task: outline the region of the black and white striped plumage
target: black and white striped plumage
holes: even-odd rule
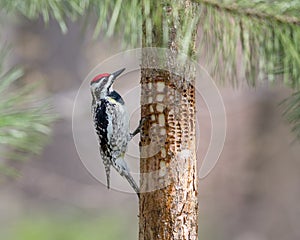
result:
[[[123,69],[111,74],[101,74],[95,77],[91,82],[91,91],[93,99],[92,106],[92,113],[96,131],[98,136],[100,152],[105,168],[107,180],[107,187],[110,188],[110,171],[111,165],[121,176],[125,177],[137,194],[139,194],[139,189],[130,173],[124,158],[128,143],[135,134],[139,132],[137,129],[134,134],[130,134],[129,127],[129,119],[125,104],[121,96],[117,92],[113,90],[112,85],[116,77],[120,75],[125,69]]]

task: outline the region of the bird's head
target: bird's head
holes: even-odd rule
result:
[[[94,99],[100,99],[108,94],[113,91],[112,86],[114,82],[114,80],[126,69],[124,68],[122,69],[117,71],[111,74],[107,73],[103,73],[98,75],[94,77],[90,83],[91,92],[93,96]]]

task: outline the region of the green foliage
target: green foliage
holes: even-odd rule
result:
[[[222,0],[218,1],[208,0],[194,0],[201,6],[201,12],[200,23],[201,27],[199,45],[199,56],[205,56],[209,71],[216,79],[226,81],[236,86],[241,83],[240,79],[245,79],[250,86],[255,86],[263,82],[273,83],[282,82],[287,86],[297,91],[300,90],[300,4],[299,0],[257,0],[253,1],[239,0]],[[292,129],[300,140],[300,118],[299,109],[300,103],[299,92],[287,99],[283,105],[286,107],[285,114],[288,122],[292,125]]]
[[[255,0],[251,1],[245,0],[191,0],[195,4],[196,14],[188,14],[180,4],[186,1],[165,1],[159,2],[147,0],[140,1],[104,0],[13,0],[1,0],[0,7],[7,12],[17,11],[30,18],[36,18],[41,15],[47,23],[51,17],[57,20],[63,32],[67,31],[66,19],[76,20],[81,16],[85,15],[86,21],[90,23],[96,18],[94,38],[102,31],[109,37],[113,35],[122,39],[125,46],[140,46],[142,31],[145,31],[147,37],[145,46],[158,46],[158,41],[162,47],[173,41],[179,43],[179,49],[190,56],[191,43],[194,39],[193,30],[198,29],[198,37],[197,56],[202,59],[211,75],[216,79],[224,82],[228,82],[235,86],[239,85],[242,79],[250,85],[254,86],[262,82],[274,83],[281,82],[296,90],[300,90],[300,0]],[[184,21],[179,25],[173,21],[177,15],[183,16]],[[171,26],[176,26],[176,40],[170,30]],[[288,120],[295,117],[290,116],[291,111],[287,111]],[[294,103],[293,97],[286,103]],[[298,128],[294,124],[293,129]]]
[[[101,31],[105,32],[106,36],[109,37],[118,35],[124,39],[124,45],[138,46],[140,40],[142,23],[141,8],[142,8],[141,1],[135,0],[130,1],[114,0],[84,0],[86,1],[78,0],[0,0],[0,7],[7,12],[19,12],[23,15],[31,19],[35,19],[41,16],[46,23],[52,18],[58,22],[61,28],[62,32],[66,33],[68,29],[66,19],[77,20],[80,16],[85,16],[86,22],[95,23],[94,29],[94,38],[98,37]]]
[[[288,13],[293,13],[292,9],[300,9],[300,5],[280,1],[246,1],[242,0],[232,1],[222,1],[216,2],[207,0],[197,1],[202,5],[201,18],[202,26],[203,24],[199,48],[201,54],[215,61],[207,61],[211,63],[211,73],[219,79],[233,83],[235,85],[239,84],[238,79],[243,78],[252,86],[260,82],[267,80],[271,82],[282,80],[285,84],[294,89],[298,89],[300,85],[300,18]]]
[[[66,33],[67,31],[66,19],[69,18],[73,20],[77,19],[81,15],[82,15],[89,5],[90,1],[72,0],[71,1],[67,0],[12,0],[14,1],[8,0],[1,0],[0,5],[2,9],[9,13],[14,12],[19,12],[25,16],[31,19],[35,19],[41,15],[46,23],[47,23],[52,16],[59,24],[63,32]]]
[[[51,17],[57,20],[63,32],[67,32],[67,19],[75,20],[84,15],[87,22],[92,22],[96,18],[94,37],[98,36],[101,31],[105,32],[108,37],[115,36],[122,37],[125,45],[139,46],[142,30],[142,22],[145,21],[145,31],[149,33],[147,37],[148,45],[155,42],[154,37],[159,36],[164,36],[164,42],[168,42],[172,37],[168,30],[172,23],[178,26],[176,37],[180,36],[180,41],[183,46],[179,48],[184,51],[186,46],[193,40],[192,32],[194,28],[200,27],[200,36],[198,50],[200,58],[206,57],[210,64],[211,74],[221,80],[231,81],[234,85],[238,84],[238,79],[245,78],[251,86],[262,80],[267,79],[272,82],[279,78],[277,74],[281,74],[285,83],[293,88],[299,88],[300,70],[300,19],[299,15],[300,9],[300,4],[298,0],[291,0],[287,2],[283,0],[257,0],[253,1],[239,0],[193,0],[197,6],[196,14],[191,15],[183,10],[181,5],[182,1],[171,1],[155,2],[147,0],[140,1],[104,0],[88,0],[84,1],[78,0],[2,0],[0,4],[1,8],[8,12],[16,11],[32,19],[42,16],[46,23]],[[181,27],[176,23],[172,22],[178,15],[183,16],[184,20]],[[158,28],[162,29],[163,33],[156,33]],[[243,59],[241,65],[239,54]],[[171,7],[172,11],[167,10]]]
[[[292,22],[299,23],[299,19],[300,3],[298,0],[288,0],[290,1],[282,0],[254,0],[250,1],[244,0],[223,0],[217,2],[224,3],[223,8],[225,6],[229,9],[235,9],[241,14],[245,15],[245,12],[249,12],[249,14],[255,15],[262,18],[269,18],[273,20],[276,19],[283,22]],[[201,0],[196,1],[201,3]],[[210,1],[205,1],[208,2]]]
[[[23,86],[23,84],[18,81],[23,75],[23,71],[19,68],[13,68],[7,71],[4,70],[4,61],[6,57],[6,50],[2,50],[0,53],[0,144],[1,148],[0,157],[3,159],[18,160],[18,161],[26,159],[32,154],[36,154],[40,153],[51,131],[49,126],[54,119],[54,115],[50,114],[48,104],[40,102],[37,103],[33,96],[34,89],[34,85]],[[16,171],[2,160],[0,166],[0,175],[13,176],[17,175]]]
[[[288,122],[293,126],[292,129],[298,139],[300,139],[300,92],[297,92],[292,95],[292,96],[285,100],[282,104],[283,105],[285,109],[284,114],[285,115]]]
[[[90,0],[89,3],[87,21],[90,21],[91,17],[96,16],[97,21],[96,22],[94,33],[94,38],[98,37],[101,31],[103,31],[107,37],[116,36],[124,40],[123,42],[124,46],[139,46],[142,28],[142,17],[141,13],[142,5],[141,1],[135,0],[130,1],[114,0]]]

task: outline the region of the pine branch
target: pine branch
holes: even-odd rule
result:
[[[283,15],[278,10],[264,10],[267,9],[278,9],[265,1],[261,1],[256,4],[245,4],[245,1],[238,0],[234,5],[205,0],[198,0],[201,6],[200,35],[199,56],[204,56],[208,59],[204,62],[212,63],[208,67],[211,73],[216,79],[229,81],[235,85],[240,83],[239,79],[246,79],[249,84],[253,86],[260,82],[267,80],[271,82],[283,80],[284,83],[294,89],[298,89],[300,85],[300,19],[294,16]]]
[[[300,91],[295,93],[280,104],[284,107],[284,111],[283,113],[286,118],[286,119],[292,126],[292,131],[294,132],[297,139],[300,139]]]
[[[0,146],[2,147],[0,150],[0,156],[2,159],[0,166],[0,176],[16,176],[17,174],[16,170],[10,165],[11,160],[18,161],[22,161],[34,154],[39,154],[47,141],[51,131],[50,126],[56,117],[50,112],[49,104],[40,102],[39,104],[32,96],[34,95],[34,85],[20,86],[23,84],[18,80],[23,76],[23,71],[19,68],[13,68],[5,72],[3,65],[7,56],[6,54],[6,48],[0,50]]]
[[[291,16],[286,14],[278,13],[270,11],[267,11],[267,9],[274,9],[274,2],[272,2],[272,6],[266,7],[266,5],[262,5],[265,7],[258,6],[267,3],[263,1],[232,1],[228,2],[209,0],[194,0],[194,2],[207,5],[223,11],[225,11],[233,15],[242,16],[242,17],[247,16],[251,18],[256,18],[264,21],[268,20],[269,21],[281,23],[300,25],[300,16]],[[294,7],[292,11],[300,11],[300,5],[295,9]],[[258,8],[262,8],[261,10]]]
[[[245,79],[249,85],[254,86],[263,82],[273,83],[280,82],[297,91],[300,89],[300,20],[299,16],[300,8],[300,1],[269,1],[265,0],[255,1],[232,0],[228,1],[197,0],[202,10],[200,24],[202,24],[200,32],[199,56],[203,56],[208,60],[204,61],[212,64],[208,66],[211,74],[217,79],[230,82],[235,86],[241,84],[241,79]],[[292,130],[300,140],[300,112],[299,114],[300,103],[299,92],[297,92],[285,101],[283,105],[285,108],[284,115],[289,123],[292,125]]]
[[[18,12],[27,17],[31,19],[35,19],[41,16],[46,23],[52,18],[56,20],[59,24],[62,32],[66,33],[68,29],[66,23],[66,19],[70,19],[74,20],[78,19],[79,16],[83,15],[86,10],[89,6],[91,1],[71,0],[72,1],[66,0],[14,0],[13,1],[7,0],[1,0],[0,5],[1,9],[9,13],[13,12],[17,13]]]
[[[135,0],[130,1],[114,0],[91,0],[88,7],[87,11],[90,15],[86,17],[88,22],[95,24],[93,37],[97,38],[101,32],[107,37],[111,37],[113,36],[122,39],[122,43],[124,48],[129,46],[134,47],[140,46],[142,29],[142,18],[141,13],[142,5],[141,1]]]

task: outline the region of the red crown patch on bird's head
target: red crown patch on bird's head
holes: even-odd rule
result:
[[[92,83],[98,82],[101,78],[110,76],[110,74],[106,73],[102,73],[104,74],[100,74],[94,77],[91,82]]]

